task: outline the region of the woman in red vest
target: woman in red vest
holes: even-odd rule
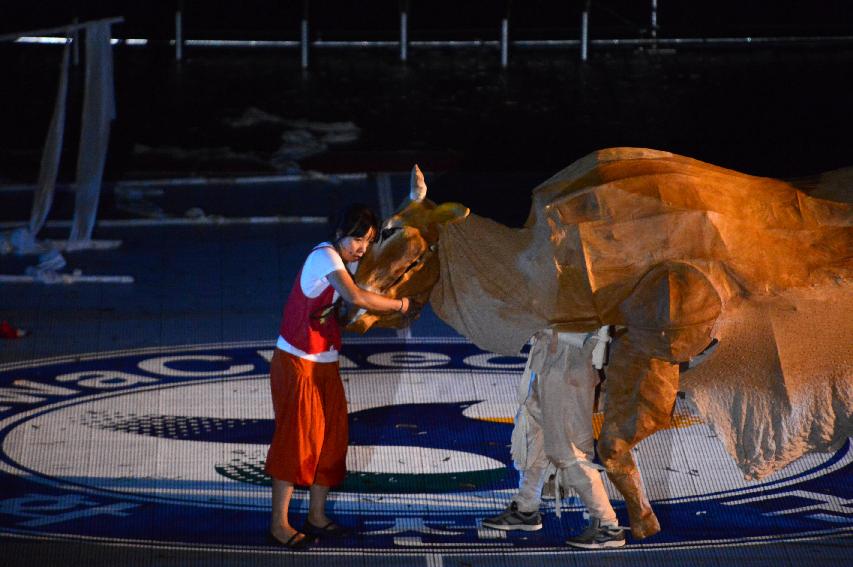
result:
[[[342,210],[335,225],[334,240],[317,245],[308,256],[297,277],[285,306],[277,346],[271,361],[271,390],[275,416],[275,431],[266,462],[266,471],[273,479],[271,535],[274,541],[293,549],[305,548],[319,535],[342,535],[346,530],[329,519],[324,511],[329,488],[339,485],[344,480],[348,437],[347,403],[339,373],[338,355],[341,345],[341,333],[334,309],[340,299],[361,308],[376,311],[399,311],[405,314],[409,309],[409,298],[394,299],[361,289],[353,281],[347,266],[358,262],[378,233],[378,222],[373,212],[365,206],[356,204]],[[309,487],[310,500],[308,516],[302,532],[293,529],[287,517],[294,485]]]

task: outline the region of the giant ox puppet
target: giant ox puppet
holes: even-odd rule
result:
[[[835,450],[853,433],[853,314],[850,282],[853,235],[849,197],[853,176],[846,170],[792,183],[747,175],[665,152],[632,147],[595,151],[534,188],[529,218],[522,229],[512,229],[470,213],[462,204],[437,205],[426,199],[426,185],[418,168],[413,169],[411,197],[384,223],[381,238],[362,260],[355,278],[362,286],[396,296],[430,302],[437,315],[484,350],[517,355],[531,336],[542,328],[585,333],[608,324],[623,329],[612,346],[607,372],[604,424],[597,449],[610,478],[626,500],[633,537],[644,538],[661,530],[642,486],[630,449],[643,439],[669,424],[677,392],[684,391],[747,476],[760,479],[808,452]],[[362,331],[373,325],[394,326],[405,324],[399,315],[359,314],[349,328]],[[712,342],[717,346],[689,370],[680,374],[678,366],[702,354]]]

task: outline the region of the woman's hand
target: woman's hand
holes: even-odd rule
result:
[[[400,298],[400,307],[398,310],[401,314],[405,315],[409,311],[411,304],[411,300],[410,302],[409,298],[403,297],[404,298]]]

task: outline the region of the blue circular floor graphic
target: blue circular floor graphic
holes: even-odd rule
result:
[[[34,537],[65,538],[171,546],[265,547],[271,494],[263,466],[273,426],[267,375],[273,344],[266,342],[154,348],[31,361],[0,366],[0,532]],[[348,538],[318,542],[315,551],[328,554],[383,550],[405,553],[448,552],[508,553],[563,549],[566,536],[582,527],[582,509],[575,497],[564,499],[561,518],[555,515],[554,500],[543,503],[544,530],[517,534],[482,528],[481,519],[503,510],[519,480],[508,455],[516,388],[525,360],[486,353],[466,341],[443,339],[356,339],[346,343],[340,363],[350,408],[350,443],[347,481],[330,496],[330,516],[356,530]],[[713,546],[803,538],[849,532],[853,526],[853,467],[849,441],[837,454],[811,454],[760,483],[745,480],[708,427],[679,401],[673,426],[638,445],[636,456],[663,532],[630,547]],[[308,510],[304,491],[298,491],[290,511],[298,527]],[[607,487],[623,524],[628,521],[621,498],[608,482]]]

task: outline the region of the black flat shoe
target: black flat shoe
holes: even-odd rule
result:
[[[281,541],[270,532],[268,532],[268,540],[272,543],[293,550],[303,550],[310,546],[315,541],[313,536],[298,531],[285,542]]]
[[[314,525],[310,521],[306,521],[302,528],[304,533],[314,536],[320,537],[324,536],[339,537],[350,534],[353,530],[341,526],[330,520],[326,525],[322,527]]]

